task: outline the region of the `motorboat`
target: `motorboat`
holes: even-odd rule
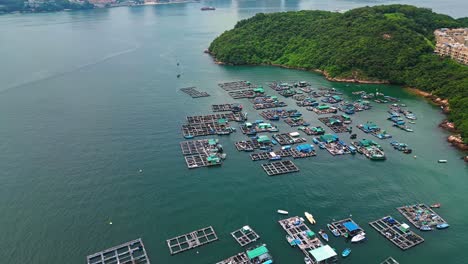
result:
[[[443,224],[437,224],[436,228],[439,229],[445,229],[449,227],[449,224],[445,223],[441,223]]]
[[[351,251],[351,249],[349,248],[345,248],[347,249],[344,249],[342,253],[342,257],[346,257],[350,255]]]
[[[427,225],[424,225],[419,228],[421,231],[430,231],[433,229],[431,227]]]
[[[363,232],[360,233],[352,237],[351,242],[353,243],[357,243],[363,241],[366,237],[365,238],[365,233]]]
[[[339,237],[340,235],[340,231],[339,233],[338,229],[334,228],[331,224],[327,224],[327,227],[332,233],[335,237]]]
[[[282,210],[277,210],[277,213],[284,215],[288,215],[290,213],[288,211]]]
[[[329,240],[328,234],[323,230],[319,230],[319,232],[318,232],[323,239],[328,242]]]
[[[440,203],[436,203],[429,206],[432,208],[440,208],[441,206],[441,204]]]
[[[304,213],[307,219],[311,224],[315,224],[316,222],[314,218],[313,219],[313,215],[307,212]]]

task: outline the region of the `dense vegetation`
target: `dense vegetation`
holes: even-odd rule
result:
[[[468,144],[468,66],[461,65],[449,59],[441,58],[433,53],[435,42],[433,31],[438,28],[467,27],[468,18],[455,19],[445,15],[434,13],[428,9],[405,5],[388,5],[353,9],[343,14],[321,11],[305,11],[268,14],[258,14],[251,18],[238,22],[234,29],[225,32],[211,43],[209,50],[217,60],[231,64],[277,64],[292,67],[324,70],[333,78],[353,78],[363,80],[386,80],[392,83],[414,87],[431,92],[435,95],[449,99],[451,112],[448,118],[456,124]]]
[[[18,11],[23,12],[47,12],[60,11],[66,9],[76,10],[85,9],[91,9],[95,6],[87,1],[83,3],[71,2],[68,0],[44,0],[40,5],[36,6],[30,6],[29,4],[25,4],[25,0],[0,0],[0,13],[6,13]]]

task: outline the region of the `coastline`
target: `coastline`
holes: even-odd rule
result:
[[[353,78],[348,79],[344,78],[336,78],[330,77],[326,71],[315,69],[310,70],[305,68],[288,66],[283,65],[279,64],[259,64],[259,66],[273,66],[282,68],[300,70],[319,73],[323,75],[328,81],[337,82],[355,83],[364,84],[392,84],[388,81],[382,80],[361,80]],[[463,143],[463,139],[458,132],[454,124],[446,119],[437,126],[453,134],[447,137],[447,141],[458,150],[468,152],[468,144]],[[430,102],[441,107],[442,111],[446,116],[450,111],[448,99],[441,98],[424,91],[417,88],[411,87],[402,87],[411,93],[417,95],[426,99]],[[209,54],[213,59],[216,64],[221,65],[225,65],[236,66],[234,65],[225,63],[217,60],[210,51],[204,52]],[[465,155],[464,160],[468,163],[468,155]],[[249,66],[255,66],[254,64]]]

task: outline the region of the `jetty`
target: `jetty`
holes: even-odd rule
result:
[[[130,241],[120,245],[98,252],[87,256],[87,264],[96,264],[119,263],[129,263],[150,264],[150,261],[148,257],[142,240],[139,237],[138,239]]]
[[[196,87],[188,87],[184,88],[181,88],[180,90],[185,93],[192,97],[193,98],[207,97],[210,96],[207,92],[202,92],[197,90]]]
[[[448,224],[444,219],[428,206],[425,204],[413,204],[415,205],[410,205],[398,207],[397,210],[412,224],[419,229],[425,229],[422,227],[430,227],[430,229],[424,231],[429,231],[434,229],[438,225],[444,224]]]
[[[297,132],[291,132],[289,133],[273,134],[272,137],[281,145],[290,145],[294,144],[303,143],[307,141],[305,138],[298,137],[301,135]]]
[[[172,255],[179,253],[201,246],[219,240],[212,226],[202,228],[170,239],[166,240],[168,246],[171,254]]]
[[[379,264],[399,264],[399,262],[398,262],[394,259],[391,257],[389,257],[382,262]]]
[[[409,230],[410,227],[406,224],[402,224],[390,216],[387,216],[368,223],[372,227],[388,240],[390,241],[402,250],[406,250],[417,245],[421,244],[424,240],[421,236]]]
[[[250,226],[249,226],[247,225],[230,233],[233,237],[241,246],[245,246],[261,238],[260,237]]]
[[[335,251],[328,245],[324,245],[315,233],[309,229],[309,227],[305,224],[303,219],[297,216],[286,219],[280,220],[279,223],[283,229],[284,229],[291,241],[288,241],[290,245],[297,246],[307,258],[309,258],[314,264],[319,263],[335,263],[337,260],[337,255]]]
[[[284,161],[278,161],[270,163],[263,164],[261,165],[263,169],[267,174],[269,176],[273,176],[290,173],[297,172],[299,171],[299,168],[291,161],[288,160]]]
[[[345,116],[339,115],[334,115],[330,117],[324,117],[318,118],[321,122],[331,129],[334,133],[347,133],[352,131],[352,129],[344,124],[352,121],[351,120],[346,114]]]
[[[218,85],[219,87],[226,91],[232,91],[239,90],[248,89],[252,87],[255,87],[255,85],[253,85],[248,81],[234,81],[232,82],[219,83]]]
[[[331,226],[339,232],[341,236],[354,236],[365,231],[359,225],[350,218],[346,218],[341,220],[335,221],[331,223]]]

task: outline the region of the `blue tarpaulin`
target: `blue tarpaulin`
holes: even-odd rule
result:
[[[349,231],[347,232],[351,232],[359,229],[359,226],[358,226],[353,222],[350,221],[348,222],[343,223],[343,226]]]

